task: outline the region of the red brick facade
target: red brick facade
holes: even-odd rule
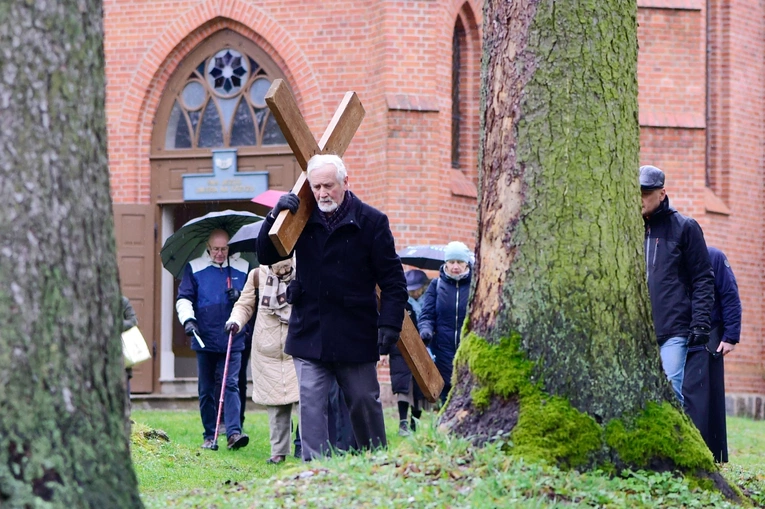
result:
[[[210,35],[227,28],[257,43],[280,68],[289,83],[313,133],[319,138],[347,89],[357,91],[368,113],[346,154],[352,190],[388,214],[400,248],[413,243],[443,243],[456,238],[474,244],[477,173],[481,0],[394,1],[388,0],[315,2],[311,0],[178,0],[172,1],[104,0],[108,88],[107,97],[112,194],[116,204],[152,204],[150,146],[158,105],[177,64]],[[742,345],[726,360],[728,392],[765,394],[762,329],[763,267],[763,120],[765,8],[759,0],[638,0],[641,162],[654,164],[666,170],[668,193],[677,209],[700,220],[709,243],[725,250],[737,274],[745,309]],[[456,25],[465,33],[460,42],[460,155],[457,169],[452,166],[452,45]]]

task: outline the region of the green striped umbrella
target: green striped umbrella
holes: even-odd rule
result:
[[[188,262],[202,255],[209,236],[214,230],[219,229],[226,231],[231,238],[242,226],[264,220],[263,217],[244,211],[225,210],[225,211],[212,212],[191,220],[185,224],[165,241],[160,253],[163,266],[177,278],[182,278],[184,268]]]

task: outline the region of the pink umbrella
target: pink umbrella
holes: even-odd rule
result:
[[[268,190],[264,192],[251,199],[252,202],[258,204],[271,208],[275,206],[278,201],[280,197],[287,193],[285,191],[273,190]]]

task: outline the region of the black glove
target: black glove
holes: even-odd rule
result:
[[[232,321],[225,323],[225,325],[224,330],[231,333],[235,335],[239,332],[239,326],[236,322]]]
[[[704,345],[708,344],[709,338],[709,329],[702,327],[695,327],[691,329],[688,339],[687,347],[692,347]]]
[[[229,302],[234,303],[238,300],[241,294],[241,292],[235,288],[230,288],[226,290],[226,293],[228,297]]]
[[[421,333],[421,338],[425,344],[427,346],[433,338],[433,333],[432,331],[426,330]]]
[[[390,348],[398,342],[400,333],[394,328],[387,326],[381,326],[378,330],[378,350],[381,355],[386,355],[390,353]]]
[[[194,319],[188,319],[184,324],[184,329],[187,336],[193,336],[196,331],[197,335],[199,333],[199,329],[197,323]]]
[[[271,212],[274,218],[278,216],[281,211],[287,209],[293,214],[297,212],[299,206],[300,200],[298,196],[291,192],[280,197],[276,205]]]

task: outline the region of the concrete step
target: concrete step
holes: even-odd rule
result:
[[[765,395],[757,394],[726,394],[726,414],[730,416],[744,417],[756,420],[761,420],[765,419]]]

